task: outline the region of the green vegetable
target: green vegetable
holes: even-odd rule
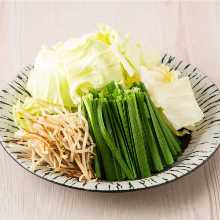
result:
[[[147,157],[147,153],[145,149],[144,142],[144,138],[143,138],[141,122],[138,111],[138,108],[135,95],[134,93],[130,93],[127,97],[128,109],[131,126],[132,131],[132,135],[134,140],[135,149],[138,161],[139,168],[141,177],[146,177],[151,175],[151,172],[149,167],[149,163]]]
[[[98,103],[94,100],[93,100],[91,95],[89,95],[83,98],[86,109],[90,120],[91,126],[96,142],[98,154],[96,160],[97,158],[99,165],[101,160],[103,165],[104,171],[104,173],[106,180],[114,180],[115,178],[114,167],[112,162],[113,162],[111,153],[107,146],[106,147],[105,141],[101,135],[100,134],[100,127],[99,129],[96,113],[97,105]],[[101,155],[101,159],[100,157],[99,155]]]
[[[175,134],[176,134],[173,130],[168,121],[168,120],[165,119],[165,115],[164,117],[163,114],[158,108],[154,107],[154,112],[161,127],[168,143],[169,143],[170,150],[172,151],[173,156],[177,156],[181,151],[180,144],[181,144],[179,140],[176,136]],[[143,90],[144,90],[148,97],[150,96],[149,95],[143,83],[141,83],[139,84],[142,89]],[[150,103],[152,107],[154,105],[150,98],[149,98],[148,99]]]
[[[148,95],[146,93],[146,100],[149,110],[153,125],[157,138],[157,139],[159,143],[160,149],[162,153],[164,159],[167,165],[170,165],[174,163],[174,160],[169,148],[168,144],[161,129],[160,125],[155,114],[152,104]]]
[[[155,113],[159,122],[160,122],[161,129],[162,129],[168,143],[171,151],[172,153],[172,155],[177,156],[181,151],[180,145],[180,141],[173,135],[170,129],[165,123],[162,118],[161,113],[156,109],[155,108]]]
[[[114,142],[106,129],[103,119],[103,102],[99,101],[97,110],[99,126],[100,126],[101,133],[107,145],[111,151],[113,155],[117,161],[120,165],[123,171],[129,179],[133,179],[134,178],[132,173],[125,161],[124,161],[119,148],[116,146],[115,146]]]
[[[94,163],[94,168],[96,176],[96,177],[101,179],[101,178],[105,176],[103,175],[101,174],[105,171],[102,171],[101,164],[102,164],[100,152],[97,148],[96,146],[94,149],[95,158]],[[84,117],[87,118],[90,130],[90,133],[93,138],[93,140],[95,139],[94,132],[94,130],[92,128],[91,122],[89,117],[88,116],[86,108],[84,102],[82,102],[81,105],[81,110]],[[89,101],[88,107],[92,108],[91,104]],[[91,113],[90,114],[91,116]]]
[[[172,165],[177,157],[181,152],[181,142],[169,126],[163,116],[159,109],[155,107],[147,91],[142,83],[134,83],[130,89],[123,89],[117,82],[111,82],[104,87],[96,90],[92,89],[91,93],[83,98],[83,103],[86,110],[86,116],[91,124],[93,134],[97,147],[98,154],[97,161],[102,169],[102,177],[108,180],[119,180],[141,178],[147,177],[156,172],[162,171],[163,169]],[[93,103],[91,108],[89,102]],[[94,102],[93,94],[96,97]],[[99,161],[99,154],[101,158]]]
[[[146,104],[145,105],[144,98],[144,92],[143,94],[142,92],[137,94],[137,98],[141,117],[142,125],[144,131],[145,143],[148,154],[147,154],[149,158],[148,160],[151,161],[152,170],[155,171],[159,171],[163,170],[163,166],[159,153],[157,146],[157,142],[156,141],[152,130],[153,128],[152,123],[150,119],[150,114]]]
[[[133,134],[130,118],[128,108],[128,104],[126,99],[125,101],[125,111],[127,122],[129,126],[129,133],[132,146],[132,153],[135,166],[135,171],[136,169],[137,176],[141,176],[140,170],[139,168],[139,164],[136,152],[134,139]]]
[[[127,144],[126,139],[124,132],[124,131],[121,120],[118,110],[117,105],[115,101],[110,101],[110,103],[109,103],[111,108],[109,108],[109,110],[111,109],[112,111],[111,116],[113,123],[114,131],[115,135],[115,139],[118,140],[118,143],[120,147],[126,162],[129,167],[132,171],[134,176],[136,176],[134,168],[133,163],[130,156],[129,151]]]
[[[124,140],[126,144],[129,158],[132,169],[135,176],[137,175],[135,167],[135,162],[137,165],[137,160],[134,147],[132,136],[129,129],[129,119],[127,114],[127,110],[125,106],[125,101],[122,97],[118,97],[116,101],[121,123],[121,129],[124,136]]]
[[[107,102],[102,100],[103,104],[104,104],[103,109],[103,117],[106,128],[108,130],[109,134],[114,141],[115,145],[118,146],[118,140],[116,136],[115,138],[115,131],[112,129],[114,129],[113,124],[112,118],[110,114],[109,113],[108,109]],[[118,179],[122,179],[122,173],[120,165],[118,163],[114,157],[112,155],[112,158],[114,166],[115,178]]]

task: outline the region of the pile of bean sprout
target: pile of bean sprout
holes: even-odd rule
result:
[[[22,130],[16,135],[20,137],[16,143],[22,146],[22,152],[20,157],[31,160],[32,167],[33,171],[40,167],[45,166],[52,169],[56,172],[60,172],[72,177],[77,177],[81,181],[94,179],[95,177],[92,167],[92,162],[94,158],[93,149],[95,145],[89,133],[89,126],[87,121],[80,112],[71,113],[66,111],[55,110],[56,114],[49,114],[45,112],[39,116],[26,113],[25,118],[31,121],[31,127],[27,130]]]

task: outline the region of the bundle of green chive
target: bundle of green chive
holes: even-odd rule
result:
[[[96,144],[95,153],[96,155],[94,163],[94,167],[97,178],[110,181],[117,180],[131,180],[150,176],[154,173],[161,171],[173,164],[177,157],[181,152],[181,142],[168,125],[159,109],[155,107],[143,83],[136,83],[129,89],[123,89],[118,83],[112,82],[100,90],[93,90],[82,98],[82,110],[89,123],[91,133]]]

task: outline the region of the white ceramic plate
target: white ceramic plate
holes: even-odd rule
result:
[[[58,173],[55,173],[48,169],[39,169],[34,172],[31,171],[30,166],[30,162],[23,159],[19,159],[19,153],[16,149],[16,144],[7,144],[7,140],[13,138],[13,134],[17,129],[13,121],[12,112],[12,106],[18,99],[22,100],[29,95],[25,88],[26,81],[27,81],[29,72],[34,66],[27,66],[19,73],[14,81],[10,82],[6,88],[0,92],[0,128],[1,144],[8,154],[19,164],[25,169],[38,176],[49,181],[68,187],[85,190],[94,191],[114,192],[131,191],[149,188],[161,185],[173,181],[190,173],[201,165],[211,157],[218,148],[220,141],[220,92],[216,86],[202,73],[195,67],[189,64],[185,64],[176,58],[165,54],[162,59],[161,62],[168,65],[171,69],[177,69],[184,75],[189,76],[196,98],[205,115],[204,120],[197,126],[195,131],[192,134],[192,138],[189,145],[182,155],[170,169],[147,178],[130,181],[121,181],[109,182],[105,181],[89,182],[84,183],[80,182],[76,179],[67,177]]]

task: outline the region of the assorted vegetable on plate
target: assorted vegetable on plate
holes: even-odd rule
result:
[[[179,71],[170,70],[168,66],[160,63],[160,55],[152,50],[145,49],[138,43],[132,42],[129,35],[124,36],[107,26],[101,26],[97,32],[78,38],[71,39],[63,43],[58,43],[52,47],[43,47],[37,56],[33,70],[30,72],[27,83],[27,89],[31,95],[24,100],[19,100],[13,107],[14,120],[19,129],[15,134],[15,143],[19,146],[20,157],[30,160],[33,171],[41,167],[46,167],[56,172],[60,172],[68,176],[77,178],[81,181],[95,180],[95,179],[111,181],[120,180],[133,180],[148,177],[155,173],[160,172],[172,166],[184,149],[184,139],[187,139],[197,123],[203,119],[203,113],[197,103],[188,77],[182,77]]]

